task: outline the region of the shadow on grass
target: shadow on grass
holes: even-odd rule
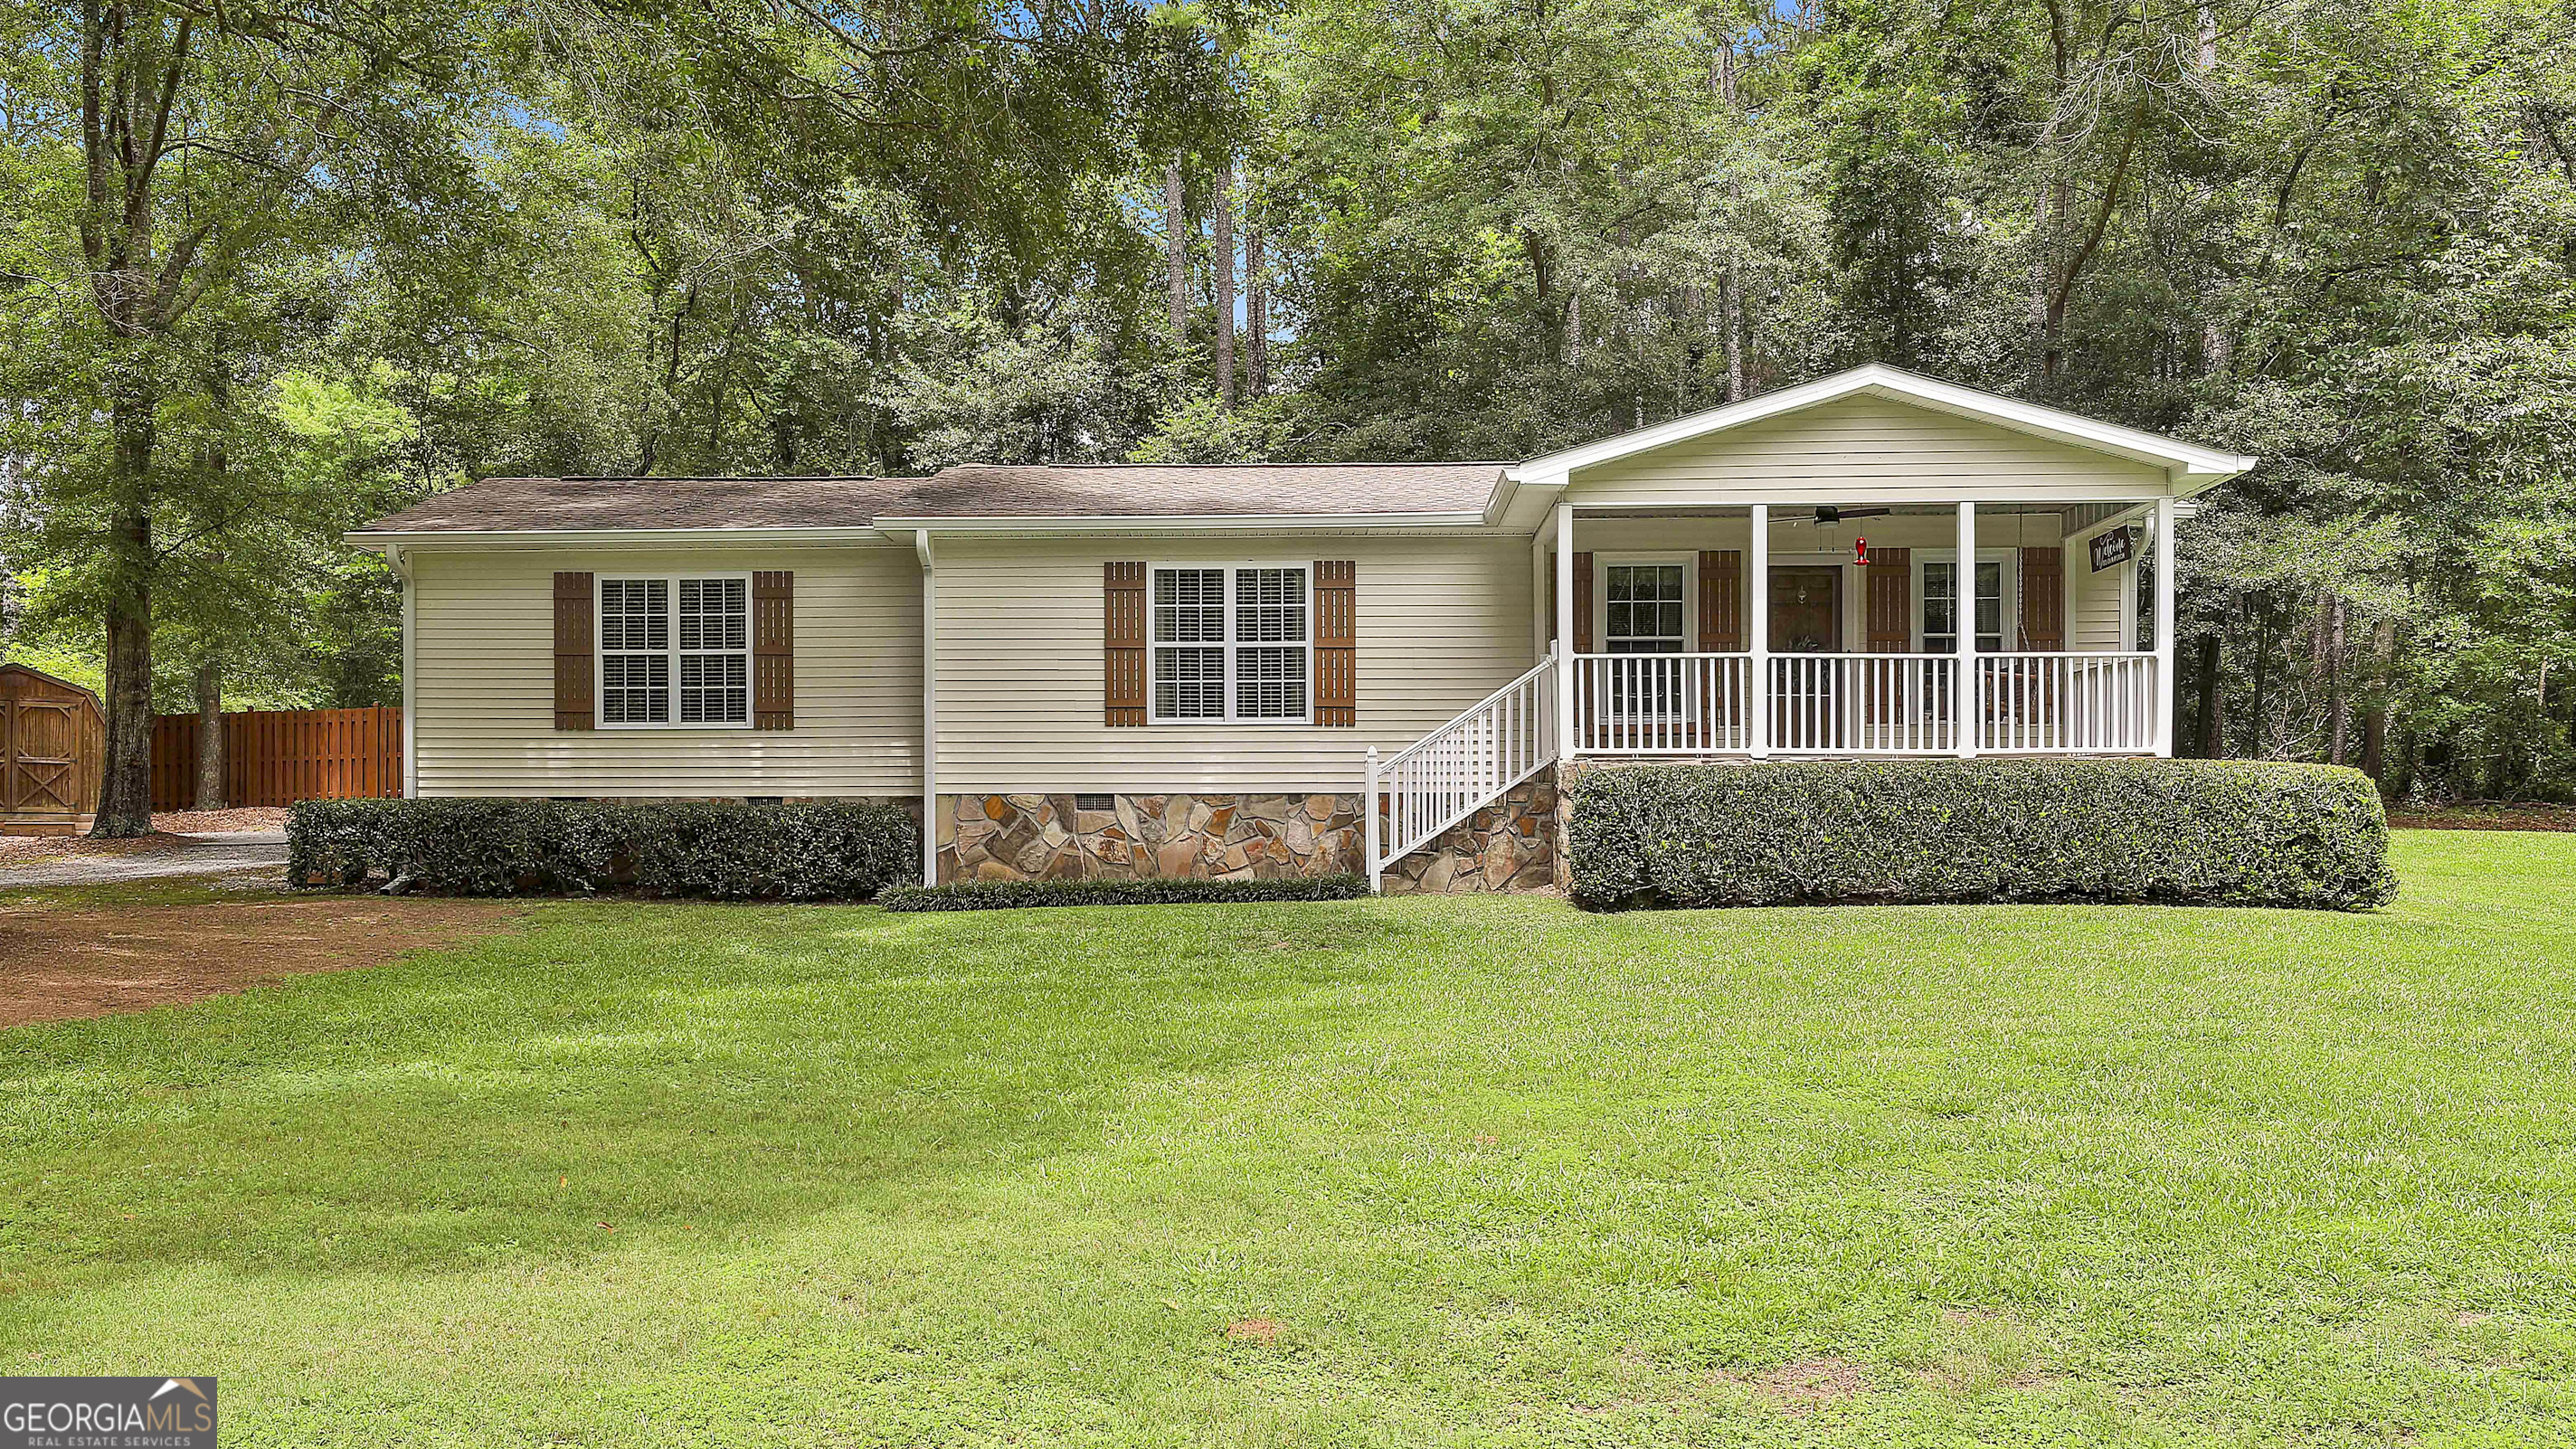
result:
[[[565,903],[534,908],[526,931],[375,970],[320,976],[177,1010],[18,1029],[0,1037],[1,1284],[23,1288],[130,1264],[213,1264],[253,1272],[460,1268],[583,1257],[646,1233],[755,1234],[822,1210],[924,1210],[964,1174],[1010,1171],[1092,1142],[1140,1079],[1225,1071],[1297,1049],[1351,1006],[1334,984],[1376,970],[1391,948],[1434,927],[1343,904],[889,916],[871,909]]]

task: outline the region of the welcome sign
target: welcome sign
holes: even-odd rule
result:
[[[203,1449],[215,1449],[217,1442],[216,1380],[211,1377],[32,1377],[0,1377],[0,1449]]]
[[[2095,535],[2089,542],[2091,569],[2098,572],[2129,561],[2134,555],[2133,535],[2128,528],[2122,527]]]

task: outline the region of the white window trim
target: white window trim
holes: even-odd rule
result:
[[[1315,637],[1317,564],[1311,560],[1293,559],[1153,560],[1146,564],[1146,693],[1149,725],[1179,727],[1198,726],[1240,728],[1312,726],[1314,717]],[[1305,652],[1305,712],[1297,717],[1275,716],[1244,717],[1236,714],[1235,654],[1240,645],[1236,638],[1236,575],[1239,570],[1297,568],[1305,571],[1306,636],[1300,646]],[[1224,570],[1225,716],[1163,716],[1158,710],[1157,666],[1164,643],[1157,638],[1155,581],[1159,570]],[[1209,647],[1203,643],[1169,647]]]
[[[2019,652],[2018,549],[1979,547],[1975,552],[1976,563],[1997,562],[2002,565],[2000,602],[2002,653]],[[1923,620],[1926,597],[1925,576],[1926,564],[1956,564],[1956,547],[1945,549],[1913,549],[1911,555],[1911,588],[1909,598],[1909,634],[1911,653],[1922,654],[1925,650]]]
[[[614,572],[594,574],[593,617],[594,728],[599,730],[748,732],[757,713],[756,701],[747,696],[756,688],[754,662],[755,651],[756,607],[751,599],[751,571],[708,570],[677,573]],[[748,614],[744,650],[747,694],[745,719],[738,722],[682,722],[678,718],[680,685],[678,608],[680,580],[742,580]],[[658,722],[608,722],[605,707],[605,660],[607,653],[602,623],[604,587],[608,582],[664,581],[669,587],[669,645],[665,651],[670,661],[671,720]],[[619,649],[620,654],[653,652]]]
[[[1624,551],[1615,553],[1594,552],[1593,562],[1591,635],[1597,653],[1609,654],[1607,580],[1608,570],[1615,565],[1682,565],[1682,654],[1699,652],[1697,601],[1699,596],[1697,551]]]

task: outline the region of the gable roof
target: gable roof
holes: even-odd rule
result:
[[[493,537],[578,533],[656,536],[741,531],[832,539],[891,530],[1108,530],[1327,526],[1401,528],[1490,526],[1526,515],[1583,469],[1863,394],[1893,399],[2161,468],[2185,497],[2254,466],[2257,460],[1875,364],[1520,463],[958,465],[928,477],[492,478],[427,500],[352,532],[355,542],[426,535]],[[1514,504],[1523,488],[1541,490]]]
[[[1515,484],[1562,488],[1573,472],[1858,395],[1872,395],[1905,402],[2159,467],[2172,476],[2178,494],[2197,493],[2255,466],[2260,459],[2206,447],[2049,407],[1942,381],[1881,364],[1869,364],[1811,382],[1522,462],[1510,471]]]

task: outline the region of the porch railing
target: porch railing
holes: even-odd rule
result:
[[[1749,653],[1580,655],[1573,658],[1576,752],[1631,756],[1747,753],[1756,748],[1756,712],[1768,710],[1758,746],[1775,754],[1873,755],[1957,753],[1963,724],[1980,753],[2152,753],[2155,749],[2155,655],[2048,652],[1979,655],[1963,700],[1957,656],[1879,653],[1800,653],[1769,656],[1760,701],[1752,698],[1753,661]]]
[[[1956,749],[1955,658],[1936,655],[1803,653],[1771,657],[1771,749],[1777,753],[1912,754],[1952,752]]]
[[[2146,753],[2156,750],[2156,655],[2143,653],[2105,654],[2049,652],[1980,655],[1978,661],[1979,750],[1997,753]]]
[[[1363,806],[1365,859],[1372,891],[1385,866],[1429,842],[1558,758],[1556,656],[1552,656],[1391,758],[1381,761],[1373,747],[1368,754],[1368,792]]]
[[[1748,686],[1752,671],[1749,654],[1703,654],[1577,655],[1576,722],[1579,747],[1584,752],[1631,754],[1697,754],[1739,752],[1750,748]]]

